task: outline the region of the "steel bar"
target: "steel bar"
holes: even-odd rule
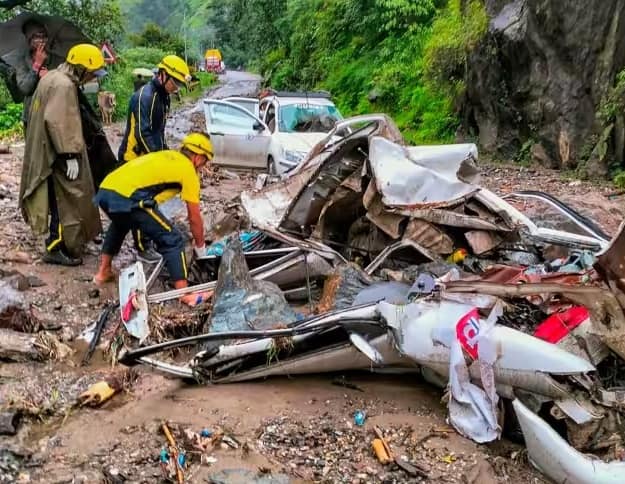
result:
[[[314,325],[310,325],[284,329],[257,331],[235,331],[229,332],[209,333],[177,339],[160,343],[153,345],[127,351],[120,355],[119,362],[126,364],[135,364],[138,359],[145,356],[167,350],[172,348],[197,344],[201,342],[228,339],[257,339],[273,337],[285,337],[314,332],[325,328],[332,327],[337,325],[336,321],[331,321],[327,322],[320,322]],[[382,325],[379,321],[357,319],[355,320],[344,320],[343,323],[352,323],[369,324],[375,326]]]
[[[175,299],[186,294],[214,289],[218,281],[211,281],[209,282],[185,288],[168,291],[147,296],[148,303],[157,303]],[[282,257],[250,271],[250,275],[257,279],[264,279],[273,275],[276,268],[283,270],[285,264],[301,255],[301,251],[297,250]],[[266,270],[270,272],[265,273]],[[288,267],[293,264],[289,264]]]

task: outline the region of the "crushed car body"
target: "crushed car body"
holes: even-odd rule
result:
[[[625,433],[621,427],[625,398],[625,271],[623,267],[624,225],[613,239],[572,208],[541,192],[509,194],[505,199],[480,186],[477,148],[471,144],[406,147],[395,124],[383,114],[344,119],[286,176],[241,194],[241,209],[249,223],[244,231],[214,242],[215,253],[194,261],[197,285],[181,291],[215,289],[213,309],[202,334],[128,351],[119,358],[126,364],[143,363],[180,377],[215,383],[246,381],[272,376],[359,370],[420,373],[426,381],[447,389],[449,420],[462,435],[482,443],[502,437],[508,425],[522,429],[531,463],[556,482],[620,482],[625,463]],[[523,213],[520,200],[531,197],[553,207],[558,217],[545,226]],[[151,357],[171,347],[197,345],[201,348],[186,365],[178,366]],[[157,304],[180,296],[179,290],[147,295],[147,304]]]

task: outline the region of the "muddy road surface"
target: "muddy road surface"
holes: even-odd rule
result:
[[[245,97],[257,94],[261,80],[260,76],[246,72],[240,71],[232,71],[228,70],[224,75],[220,76],[220,81],[221,85],[210,93],[211,97],[218,99],[220,99],[231,96],[241,96]]]
[[[372,426],[381,426],[397,454],[404,455],[428,470],[429,482],[488,484],[498,482],[527,483],[545,482],[528,464],[522,446],[506,441],[480,446],[456,434],[445,422],[446,409],[442,393],[414,375],[400,376],[358,373],[270,379],[247,384],[201,385],[170,378],[141,366],[133,369],[133,374],[111,366],[111,350],[121,343],[117,313],[109,323],[97,351],[89,365],[79,366],[87,344],[79,335],[95,320],[106,303],[117,298],[116,284],[97,289],[91,282],[100,248],[94,243],[79,268],[54,267],[40,263],[43,241],[33,236],[18,214],[17,201],[23,144],[15,143],[10,154],[0,155],[0,222],[4,230],[0,242],[0,267],[4,273],[14,271],[39,282],[19,293],[32,315],[74,353],[58,362],[59,348],[42,361],[0,364],[0,408],[21,414],[15,435],[0,435],[0,482],[90,483],[107,482],[162,482],[161,454],[169,447],[161,426],[166,421],[178,442],[187,450],[184,482],[425,482],[423,478],[409,476],[395,466],[379,464],[371,450]],[[533,171],[530,178],[555,192],[572,194],[575,202],[591,201],[585,209],[609,230],[621,215],[622,197],[609,198],[609,187],[574,183],[553,172]],[[240,192],[253,186],[254,177],[217,169],[202,183],[203,212],[209,227]],[[166,339],[200,331],[201,312],[170,302],[152,310],[154,338]],[[495,165],[486,167],[485,183],[496,190],[509,191],[525,187],[529,175],[515,166]],[[93,383],[114,377],[123,379],[122,390],[102,406],[95,408],[76,406],[77,397]],[[258,76],[230,70],[210,96],[254,95],[260,82]],[[168,134],[172,146],[190,128],[204,129],[200,103],[182,108],[171,117]],[[120,268],[135,260],[129,240],[115,265]],[[120,141],[122,126],[108,127],[108,135],[115,150]],[[368,415],[364,427],[355,426],[353,414],[360,409]],[[167,355],[182,361],[190,353]],[[211,441],[201,452],[196,445]],[[193,441],[204,432],[204,440]],[[222,433],[230,438],[216,439]]]

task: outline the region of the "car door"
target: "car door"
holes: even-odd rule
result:
[[[223,99],[223,101],[230,102],[238,106],[248,110],[250,112],[255,116],[260,119],[259,112],[259,102],[257,98],[235,97],[228,97]]]
[[[208,99],[204,103],[204,108],[207,130],[211,138],[215,154],[214,162],[219,165],[225,165],[244,168],[266,168],[267,154],[271,135],[265,124],[247,110],[230,102]]]

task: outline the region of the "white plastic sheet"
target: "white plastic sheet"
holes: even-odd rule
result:
[[[459,338],[454,338],[451,345],[450,362],[450,384],[449,421],[459,433],[479,443],[489,442],[499,438],[501,434],[501,429],[498,423],[497,410],[498,396],[495,389],[495,382],[493,366],[497,358],[496,345],[492,337],[492,330],[498,316],[502,313],[501,306],[497,304],[486,321],[480,321],[479,332],[475,333],[470,344],[477,349],[478,359],[474,364],[479,364],[481,381],[483,389],[472,383],[461,344]]]

